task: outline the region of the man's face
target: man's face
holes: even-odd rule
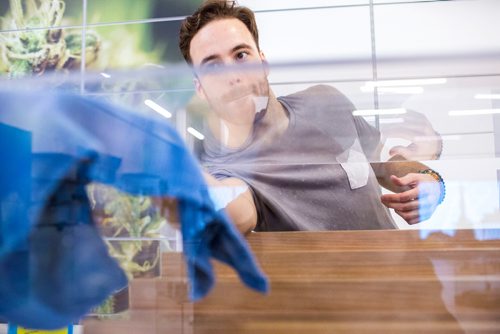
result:
[[[267,71],[263,63],[265,59],[263,54],[259,51],[251,34],[245,25],[239,19],[229,18],[212,21],[201,29],[193,38],[190,45],[190,55],[197,72],[195,83],[198,95],[203,99],[207,100],[219,117],[227,122],[237,125],[251,124],[255,118],[255,114],[267,105],[269,94],[269,87],[267,79]]]

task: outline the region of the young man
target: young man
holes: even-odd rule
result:
[[[321,85],[284,97],[276,98],[269,86],[266,58],[259,47],[258,32],[253,12],[246,7],[237,7],[225,1],[208,1],[182,23],[180,34],[180,48],[187,62],[194,67],[196,92],[200,97],[208,102],[212,111],[208,117],[202,162],[207,170],[207,179],[210,185],[240,188],[239,195],[226,206],[226,210],[240,231],[305,230],[384,229],[396,227],[387,209],[392,208],[411,225],[429,218],[444,195],[444,184],[438,174],[419,162],[402,161],[402,156],[385,163],[377,163],[380,151],[380,133],[361,118],[352,115],[355,106],[333,87]],[[379,184],[397,193],[381,196]]]

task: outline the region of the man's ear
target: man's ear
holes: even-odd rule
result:
[[[264,66],[264,68],[266,76],[269,75],[270,70],[269,68],[269,64],[266,58],[264,53],[261,50],[259,53],[261,59]]]
[[[196,76],[193,80],[194,83],[197,96],[204,100],[206,100],[206,96],[202,86],[198,78]]]

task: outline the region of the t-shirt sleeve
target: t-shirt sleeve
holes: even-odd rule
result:
[[[335,110],[342,112],[342,119],[345,121],[349,121],[346,119],[352,117],[361,146],[366,156],[369,161],[377,161],[380,159],[378,149],[381,139],[381,135],[378,129],[372,126],[361,116],[353,116],[352,113],[356,108],[352,101],[345,95],[334,87],[323,85],[317,86],[325,93],[330,94],[332,101],[332,105],[335,106]],[[342,130],[341,128],[336,130]]]
[[[369,161],[378,161],[379,157],[378,148],[381,140],[381,136],[379,130],[372,126],[362,116],[353,116],[352,114],[356,107],[348,97],[334,87],[327,85],[316,85],[302,92],[289,96],[287,100],[298,105],[297,109],[301,108],[308,111],[308,114],[315,115],[311,118],[319,120],[316,124],[326,132],[333,131],[335,136],[336,141],[346,148],[352,144],[353,129],[351,125],[354,124],[360,144],[366,156]]]
[[[355,125],[357,131],[361,146],[367,158],[371,162],[380,160],[379,152],[378,148],[381,142],[381,135],[378,129],[369,124],[363,117],[359,116],[353,116]]]

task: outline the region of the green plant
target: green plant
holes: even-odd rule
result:
[[[65,2],[61,0],[26,0],[23,8],[23,0],[9,0],[10,8],[10,14],[2,20],[0,27],[8,32],[0,34],[0,58],[3,65],[0,71],[5,71],[13,78],[31,74],[41,74],[48,70],[55,70],[79,68],[82,56],[81,44],[82,36],[81,31],[64,31],[60,27],[65,9]],[[86,44],[85,43],[86,66],[97,59],[100,44],[100,38],[95,32],[87,30],[85,34]]]
[[[130,279],[136,275],[147,272],[154,268],[158,264],[159,258],[159,254],[157,251],[154,258],[138,263],[138,257],[139,253],[151,247],[153,243],[157,243],[161,235],[159,231],[166,223],[166,219],[161,216],[158,208],[154,206],[150,197],[142,196],[133,196],[123,193],[112,187],[94,184],[89,187],[88,192],[92,207],[101,209],[100,217],[97,218],[101,228],[106,237],[119,240],[106,240],[109,249],[110,255],[116,258]]]
[[[150,197],[142,196],[132,196],[119,191],[115,188],[100,184],[92,184],[87,187],[90,204],[94,211],[94,216],[105,238],[110,255],[116,259],[130,280],[135,277],[154,270],[159,265],[160,253],[159,246],[160,230],[166,223],[166,219],[161,216],[158,208],[154,206]],[[128,308],[128,304],[124,307],[123,303],[128,303],[128,291],[124,300],[123,291],[119,291],[93,310],[94,314],[99,318],[104,318]],[[144,252],[148,252],[145,257],[141,256]]]

